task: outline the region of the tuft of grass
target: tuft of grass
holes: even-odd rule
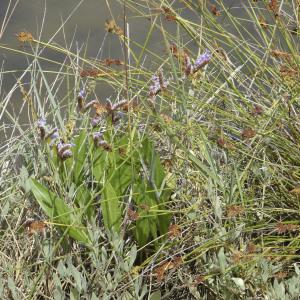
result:
[[[0,44],[0,48],[13,51],[28,58],[28,67],[19,74],[15,70],[1,70],[1,80],[11,71],[16,75],[16,83],[8,93],[1,84],[1,146],[0,225],[0,294],[3,299],[219,299],[297,299],[300,293],[299,268],[299,143],[299,3],[295,1],[244,1],[230,6],[223,1],[133,1],[127,0],[125,4],[128,14],[125,20],[126,30],[114,21],[107,22],[108,38],[118,38],[126,59],[110,62],[101,56],[93,59],[85,57],[85,49],[72,50],[72,45],[62,46],[24,32],[17,37],[27,46],[19,50]],[[132,175],[124,191],[115,197],[108,195],[118,185],[109,180],[118,172],[118,164],[112,160],[98,168],[93,163],[93,145],[86,146],[86,159],[80,160],[81,133],[86,132],[84,139],[92,141],[93,128],[90,121],[97,117],[97,129],[109,132],[105,137],[112,150],[118,148],[122,135],[127,137],[128,169]],[[73,158],[56,164],[52,153],[53,147],[42,141],[37,120],[42,117],[52,121],[50,130],[57,127],[62,143],[77,141]],[[40,207],[30,177],[40,178],[51,192],[59,195],[65,210],[77,214],[75,220],[68,221],[57,208],[53,216],[44,214],[46,201]],[[141,19],[150,26],[143,42],[137,42],[131,32],[131,23]],[[118,205],[120,231],[116,230],[104,211],[105,201]],[[101,99],[91,112],[81,113],[85,106],[78,107],[78,93],[84,88],[88,100]],[[139,244],[135,228],[139,228],[139,218],[155,220],[149,226],[151,233]],[[187,72],[187,57],[193,66],[207,48],[213,57],[196,72]],[[111,103],[103,101],[98,89],[104,85],[112,90]],[[119,116],[112,107],[124,98],[129,107]],[[64,61],[53,61],[44,56],[46,49],[60,53]],[[133,179],[141,177],[150,184],[151,189],[136,188]],[[10,102],[20,91],[23,101],[20,107],[11,109]],[[171,218],[166,230],[158,230],[165,215]],[[156,150],[146,152],[148,146],[141,143],[146,136]],[[163,207],[158,201],[163,193],[170,191]],[[136,205],[148,197],[148,193],[154,196],[143,207]],[[80,229],[89,240],[85,244],[77,234]],[[83,182],[88,184],[89,190],[82,190]],[[44,68],[43,62],[51,63],[49,69]],[[151,152],[152,160],[143,155]],[[160,161],[156,170],[153,161]],[[152,170],[147,178],[147,168]],[[107,191],[97,189],[97,184]],[[112,166],[112,174],[106,170]],[[140,227],[140,234],[146,230]]]

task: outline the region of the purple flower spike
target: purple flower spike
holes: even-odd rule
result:
[[[101,116],[97,115],[91,120],[92,127],[95,127],[99,125],[101,121]]]
[[[93,137],[94,141],[98,141],[103,139],[103,133],[101,132],[95,132],[93,135]]]
[[[84,106],[85,104],[85,100],[86,94],[84,89],[83,90],[82,88],[78,94],[77,100],[79,109],[82,112],[86,111],[85,110]]]
[[[46,125],[46,119],[42,117],[43,118],[40,118],[37,122],[38,129],[39,128],[44,128]]]
[[[212,55],[211,53],[207,48],[204,53],[198,57],[196,61],[195,60],[194,69],[194,73],[196,72],[210,62]]]
[[[62,153],[60,157],[61,157],[62,160],[66,160],[68,158],[72,157],[73,154],[72,154],[71,150],[68,149],[66,150]]]
[[[84,104],[83,111],[85,112],[86,111],[93,106],[99,102],[97,100],[93,100],[91,101],[85,105]]]
[[[83,98],[85,98],[86,94],[84,89],[81,89],[78,94],[78,97]]]
[[[100,147],[107,151],[112,151],[112,149],[110,145],[103,139],[103,133],[101,132],[95,132],[93,135],[93,139],[96,147]]]
[[[45,138],[45,140],[50,139],[50,145],[53,145],[55,141],[55,140],[59,138],[59,135],[58,128],[54,128],[53,130],[49,132]]]
[[[158,75],[153,75],[151,79],[153,83],[153,85],[151,85],[149,89],[149,93],[150,97],[154,98],[161,90],[165,90],[169,84],[169,81],[164,79],[163,74],[161,70],[159,70],[157,74]]]
[[[112,105],[111,110],[114,111],[122,107],[127,103],[127,100],[124,99]]]
[[[41,118],[37,121],[37,126],[40,132],[41,141],[42,140],[44,140],[46,135],[46,119],[43,117]]]
[[[54,132],[50,135],[50,139],[53,140],[57,139],[58,137],[59,139],[59,133],[57,127]]]
[[[75,144],[71,144],[71,143],[66,144],[62,142],[59,142],[57,145],[57,149],[58,155],[62,160],[66,160],[66,159],[71,157],[72,155],[72,150],[71,152],[70,148],[75,146]]]

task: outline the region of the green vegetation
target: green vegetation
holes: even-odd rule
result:
[[[300,2],[296,0],[242,1],[236,8],[225,1],[186,0],[180,1],[136,1],[126,0],[124,12],[128,26],[118,25],[119,18],[105,22],[108,38],[119,40],[126,57],[93,59],[85,56],[86,49],[78,50],[38,39],[28,32],[20,32],[17,37],[22,47],[17,49],[0,43],[0,48],[26,56],[28,63],[27,70],[1,70],[1,80],[11,72],[16,76],[16,84],[8,93],[1,84],[0,134],[5,138],[1,144],[0,225],[0,299],[297,299],[300,294],[300,187],[300,85],[299,26]],[[137,42],[134,35],[129,34],[130,23],[142,20],[149,25],[143,42]],[[22,106],[19,113],[8,108],[17,91],[22,93]],[[45,48],[66,57],[63,62],[50,60],[44,53]],[[101,91],[104,86],[112,91],[109,101],[102,98]],[[29,116],[27,124],[22,121],[21,114]],[[45,61],[49,66],[49,70],[44,68]]]

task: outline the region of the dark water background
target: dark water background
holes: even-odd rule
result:
[[[111,11],[119,26],[123,27],[123,22],[122,18],[123,12],[121,4],[114,0],[20,0],[15,10],[3,36],[0,43],[21,50],[15,35],[21,31],[28,31],[32,33],[35,38],[40,37],[41,40],[46,42],[50,40],[59,45],[68,47],[74,36],[73,50],[86,44],[88,45],[86,56],[92,58],[98,56],[99,59],[119,57],[123,56],[119,40],[106,33],[104,26],[105,21],[112,18]],[[151,23],[146,18],[136,17],[127,9],[131,38],[139,43],[143,43],[146,39]],[[22,70],[27,66],[27,62],[22,55],[0,49],[0,61],[4,62],[3,66],[5,70]],[[224,0],[224,4],[234,12],[237,16],[242,17],[245,13],[242,7],[248,1],[240,0]],[[163,43],[161,33],[154,31],[149,44],[153,50],[160,52]],[[1,24],[10,0],[0,0],[0,20]],[[46,50],[47,57],[52,60],[59,61],[63,58],[61,54],[52,51]],[[188,10],[182,12],[182,16],[192,20],[196,20],[195,16]],[[5,81],[4,90],[8,91],[13,82],[12,78],[4,78]],[[170,22],[165,22],[166,29],[171,31],[176,32],[176,26]],[[65,24],[63,29],[56,33],[62,24],[71,14],[75,7],[79,7],[72,15]],[[222,15],[219,22],[227,22]],[[103,45],[100,56],[98,52],[101,45]],[[43,18],[45,14],[43,29],[42,28]],[[140,1],[142,5],[147,1]],[[12,0],[13,4],[17,0]]]
[[[0,41],[1,45],[16,49],[23,50],[15,35],[21,31],[30,31],[35,38],[45,42],[51,41],[51,43],[68,48],[72,43],[71,50],[76,54],[76,49],[87,46],[85,57],[102,59],[109,58],[123,58],[123,53],[119,38],[107,33],[104,25],[106,20],[114,18],[122,28],[123,24],[122,16],[123,12],[122,5],[114,0],[20,0]],[[16,82],[16,78],[28,65],[28,59],[23,55],[6,50],[0,49],[0,60],[3,71],[15,71],[11,73],[4,73],[3,78],[0,97],[1,102]],[[141,44],[145,42],[151,23],[148,19],[134,16],[128,8],[127,20],[129,24],[131,38]],[[5,109],[18,118],[19,123],[25,126],[28,121],[26,109],[21,110],[23,104],[20,92],[16,90]],[[244,0],[224,0],[223,2],[233,15],[242,18],[246,18],[246,12],[244,8],[248,2]],[[153,32],[148,45],[150,49],[159,54],[165,50],[162,34],[158,30]],[[44,49],[42,56],[57,62],[63,62],[65,55],[52,50]],[[0,0],[0,26],[7,8],[10,2],[9,0]],[[234,32],[234,28],[229,23],[225,14],[217,19],[230,32]],[[190,11],[182,11],[182,16],[192,21],[199,21],[199,17],[194,16]],[[0,126],[4,123],[14,125],[5,113],[0,114]],[[165,22],[165,29],[176,34],[176,25],[172,22]],[[43,70],[57,70],[58,67],[50,63],[41,62]],[[112,90],[105,87],[100,87],[102,98],[110,97]],[[145,65],[151,69],[154,62],[145,56]],[[189,46],[193,52],[197,52],[197,43],[190,42]],[[255,28],[249,23],[245,23],[251,33],[255,33]],[[26,75],[22,82],[30,84],[30,77]],[[138,54],[142,50],[131,45]],[[147,2],[137,0],[137,4],[144,4]],[[67,20],[66,22],[61,30],[62,23]],[[0,132],[0,142],[3,137]],[[13,0],[11,6],[17,1]],[[213,0],[207,3],[214,3]],[[48,79],[51,81],[51,74]],[[182,39],[189,38],[183,36]]]

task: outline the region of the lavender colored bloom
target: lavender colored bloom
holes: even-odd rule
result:
[[[212,55],[211,53],[207,48],[204,53],[197,58],[194,65],[194,73],[196,72],[207,64],[208,64],[212,57]]]
[[[93,132],[93,137],[94,141],[98,141],[103,139],[103,133],[101,132],[95,132],[94,134]]]
[[[50,135],[50,139],[53,140],[57,139],[58,137],[59,139],[59,133],[57,127],[54,132]]]
[[[78,97],[83,98],[85,98],[86,94],[84,89],[81,89],[78,94]]]
[[[102,147],[104,150],[108,151],[112,151],[112,147],[104,140],[100,140],[102,141],[99,141],[97,145],[98,147]]]
[[[57,145],[58,151],[65,151],[63,150],[68,149],[75,146],[75,144],[73,143],[67,143],[59,142]]]
[[[41,140],[45,140],[46,132],[46,119],[43,117],[41,118],[37,121],[37,126],[40,132],[40,134]]]
[[[149,94],[152,98],[153,97],[159,93],[162,90],[166,89],[169,84],[169,80],[165,80],[163,77],[163,74],[161,70],[159,70],[157,75],[153,75],[151,79],[153,83],[154,84],[150,86],[149,90]]]
[[[37,126],[40,128],[44,128],[46,125],[46,119],[43,117],[41,118],[37,121]]]
[[[72,153],[70,149],[65,150],[64,152],[62,152],[60,156],[62,160],[66,160],[68,158],[72,157],[73,154]]]
[[[112,105],[111,110],[114,111],[122,107],[127,103],[127,100],[123,99],[125,100],[122,100]]]
[[[155,96],[158,92],[159,94],[160,88],[159,84],[158,82],[154,82],[154,85],[151,85],[149,89],[149,92],[150,96]]]
[[[62,160],[66,160],[68,158],[72,156],[72,150],[71,152],[70,148],[75,146],[75,144],[71,143],[67,143],[59,142],[57,145],[57,149],[58,155]]]
[[[113,118],[113,122],[115,123],[125,118],[125,113],[121,111],[118,111],[114,113]]]
[[[94,142],[97,147],[101,147],[105,150],[107,151],[111,151],[112,149],[110,145],[105,141],[103,137],[103,133],[101,132],[95,132],[93,135]]]
[[[108,144],[107,143],[105,140],[100,140],[97,145],[98,146],[102,146],[102,147]]]
[[[154,85],[152,85],[158,88],[160,88],[159,79],[160,78],[156,75],[153,75],[151,78],[152,81]]]
[[[169,84],[169,80],[165,80],[163,77],[163,74],[164,73],[160,72],[158,78],[159,76],[159,82],[161,90],[162,90],[167,88]]]
[[[91,121],[92,126],[94,127],[98,126],[101,121],[101,116],[100,115],[96,115]]]
[[[79,93],[78,94],[77,100],[79,109],[82,113],[83,112],[85,111],[85,106],[84,108],[85,102],[85,98],[86,94],[84,89],[81,89]]]
[[[55,140],[59,138],[59,135],[58,128],[54,128],[53,130],[49,132],[45,138],[45,140],[50,139],[50,145],[53,145],[55,141]]]

